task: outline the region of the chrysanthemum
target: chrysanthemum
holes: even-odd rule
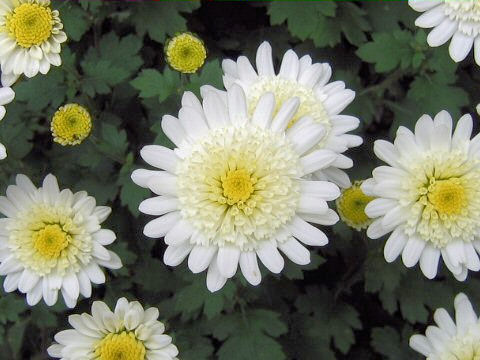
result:
[[[202,40],[190,33],[183,33],[169,39],[165,47],[165,54],[167,62],[173,69],[182,73],[194,73],[203,66],[205,61],[207,52]]]
[[[283,270],[284,260],[278,250],[282,251],[289,259],[298,264],[310,263],[310,252],[301,244],[323,246],[328,242],[326,234],[306,221],[329,226],[338,220],[336,213],[328,208],[326,201],[336,199],[340,193],[336,185],[326,181],[315,181],[304,177],[328,166],[335,160],[337,155],[332,150],[318,150],[310,152],[325,133],[325,128],[308,117],[298,120],[294,126],[286,129],[299,106],[299,98],[287,100],[275,115],[275,99],[272,93],[263,94],[251,117],[248,112],[245,94],[239,86],[233,85],[224,100],[216,91],[207,92],[202,103],[191,93],[185,93],[178,119],[168,115],[163,118],[162,129],[177,147],[174,151],[161,146],[146,146],[140,151],[145,162],[164,171],[137,170],[131,175],[134,182],[143,187],[148,187],[159,196],[146,200],[140,204],[140,211],[147,214],[161,216],[145,225],[144,234],[156,238],[165,236],[167,247],[163,259],[167,265],[176,266],[188,256],[188,265],[192,272],[198,273],[208,269],[207,286],[212,292],[220,289],[228,279],[234,276],[239,265],[244,276],[253,285],[259,284],[261,276],[257,262],[257,256],[270,271],[277,274]]]
[[[76,145],[81,143],[90,133],[92,126],[91,116],[85,108],[77,104],[67,104],[67,105],[60,107],[54,115],[51,124],[51,130],[54,141],[62,145]]]
[[[14,91],[11,88],[7,87],[0,87],[0,119],[1,121],[4,117],[6,113],[5,105],[9,103],[14,99],[15,95]],[[0,160],[2,160],[6,158],[7,154],[6,149],[4,145],[0,143]]]
[[[480,358],[480,325],[479,320],[469,300],[465,294],[461,293],[456,296],[454,301],[456,322],[454,322],[446,310],[442,308],[437,309],[434,314],[434,319],[437,326],[428,326],[426,330],[426,336],[415,334],[410,339],[410,347],[425,356],[427,360],[476,360]]]
[[[422,116],[417,122],[414,133],[404,127],[399,127],[394,144],[381,140],[376,141],[374,148],[375,154],[389,165],[376,168],[373,172],[373,178],[362,183],[362,190],[367,194],[379,198],[370,202],[365,209],[367,216],[376,219],[367,230],[367,235],[372,238],[378,238],[392,231],[384,250],[385,257],[388,262],[394,261],[401,253],[405,266],[411,267],[420,262],[420,268],[426,277],[435,278],[440,255],[448,268],[458,280],[465,280],[469,268],[472,272],[480,270],[480,261],[476,251],[480,249],[480,241],[478,237],[480,226],[480,170],[479,165],[480,135],[470,140],[473,125],[471,115],[461,117],[452,136],[452,118],[445,110],[436,115],[433,121],[429,115]]]
[[[61,43],[65,42],[67,38],[57,10],[50,10],[50,0],[3,0],[0,6],[0,61],[2,73],[2,85],[10,86],[23,74],[28,77],[33,77],[39,72],[45,75],[49,70],[51,65],[57,66],[61,65]]]
[[[265,94],[271,92],[275,97],[274,115],[291,97],[297,97],[300,101],[298,111],[291,117],[289,128],[304,116],[309,116],[313,122],[322,125],[325,131],[325,136],[321,138],[314,149],[326,149],[337,153],[337,158],[329,167],[316,171],[314,175],[317,179],[332,181],[342,187],[347,187],[351,185],[348,175],[342,170],[353,166],[352,160],[342,154],[349,148],[358,146],[363,142],[361,137],[346,133],[357,128],[360,120],[352,116],[339,114],[354,100],[355,94],[352,90],[346,89],[344,81],[329,82],[332,72],[330,65],[326,63],[312,63],[311,57],[307,55],[299,58],[293,50],[289,50],[284,54],[280,69],[276,75],[272,58],[272,48],[268,42],[263,42],[258,48],[256,58],[256,72],[246,56],[240,56],[236,62],[232,60],[224,60],[222,64],[224,72],[224,86],[228,89],[234,84],[240,85],[245,92],[247,100],[248,114],[252,115],[261,97]],[[204,90],[211,90],[208,85]]]
[[[337,210],[343,222],[344,222],[349,226],[359,231],[368,227],[372,221],[365,213],[365,208],[369,202],[370,202],[375,198],[364,194],[361,188],[362,181],[356,181],[351,187],[342,190],[340,197],[336,201]]]
[[[170,336],[164,334],[165,327],[163,323],[157,320],[160,313],[157,308],[149,308],[145,310],[138,301],[129,302],[124,298],[119,298],[113,313],[104,302],[96,301],[92,304],[91,315],[86,313],[70,315],[68,320],[73,329],[61,331],[55,335],[55,343],[48,348],[48,354],[52,357],[67,360],[93,359],[102,360],[177,360],[178,351]]]
[[[424,28],[434,28],[429,34],[427,40],[429,45],[433,47],[441,46],[451,39],[449,50],[451,58],[456,62],[464,60],[474,46],[474,55],[476,63],[480,66],[480,40],[479,36],[480,30],[480,3],[476,0],[409,0],[410,5],[414,10],[425,13],[416,19],[415,25]]]
[[[91,283],[100,284],[105,283],[105,276],[100,267],[117,269],[122,266],[121,261],[117,255],[103,247],[112,243],[116,237],[111,230],[101,229],[100,224],[107,218],[111,211],[109,207],[97,206],[94,198],[81,191],[74,194],[69,189],[59,190],[56,178],[52,175],[45,176],[42,187],[37,189],[25,175],[16,175],[16,185],[11,185],[7,188],[6,197],[0,197],[0,212],[7,217],[0,219],[0,275],[5,275],[4,288],[6,292],[19,291],[26,294],[28,304],[33,306],[43,298],[46,304],[50,306],[56,303],[60,290],[67,306],[74,307],[80,294],[87,298],[91,296]]]

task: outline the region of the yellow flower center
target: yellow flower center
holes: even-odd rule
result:
[[[33,245],[38,254],[46,258],[52,259],[56,259],[60,257],[61,253],[69,244],[70,235],[64,231],[62,229],[57,223],[52,225],[47,225],[42,229],[38,231],[33,233]]]
[[[365,206],[375,198],[364,194],[360,187],[362,182],[357,180],[350,188],[344,190],[336,202],[339,215],[346,224],[358,230],[366,228],[373,221],[365,214]]]
[[[35,45],[40,45],[51,36],[54,23],[51,8],[35,3],[23,3],[23,4],[15,8],[11,14],[7,15],[6,22],[6,28],[10,36],[16,41],[18,45],[25,48],[29,48]]]
[[[183,73],[195,73],[204,64],[206,57],[206,49],[202,41],[194,35],[188,33],[184,33],[173,38],[167,43],[165,51],[167,61],[172,68]]]
[[[90,133],[92,126],[91,116],[85,108],[77,104],[69,104],[60,108],[55,114],[52,120],[51,126],[51,130],[54,137],[54,141],[59,143],[62,145],[76,145],[81,143]]]
[[[444,214],[451,215],[459,214],[465,208],[467,201],[464,187],[463,187],[459,178],[452,178],[447,180],[433,181],[431,185],[428,188],[428,194],[427,196],[429,201],[440,215]]]
[[[254,191],[254,184],[258,181],[255,177],[250,175],[245,169],[238,169],[236,170],[230,170],[223,176],[221,176],[221,180],[223,189],[223,194],[227,199],[227,204],[231,205],[246,202],[250,197],[250,196]]]
[[[95,351],[96,359],[101,360],[145,360],[146,350],[142,342],[138,340],[133,332],[129,332],[123,331],[122,333],[116,334],[111,333],[104,337],[96,347]]]

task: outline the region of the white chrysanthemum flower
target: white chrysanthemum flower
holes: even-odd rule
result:
[[[456,322],[454,322],[446,310],[442,308],[437,309],[434,314],[434,319],[437,326],[428,326],[426,330],[426,336],[415,334],[410,339],[410,347],[425,356],[427,360],[478,360],[480,357],[480,322],[469,300],[465,294],[461,293],[456,296],[454,301]]]
[[[101,229],[100,225],[112,211],[108,206],[96,206],[96,201],[84,191],[73,193],[68,189],[59,190],[56,178],[52,175],[45,176],[42,187],[37,189],[25,175],[16,175],[16,185],[11,185],[7,188],[6,197],[0,197],[0,212],[7,217],[0,219],[0,275],[5,275],[4,288],[6,292],[19,291],[26,294],[28,304],[32,306],[36,304],[43,298],[46,304],[50,306],[56,303],[60,290],[68,307],[74,307],[80,294],[87,298],[91,296],[91,283],[100,284],[105,283],[105,276],[100,267],[117,269],[122,266],[121,261],[117,255],[103,247],[112,243],[117,238],[111,230]]]
[[[381,140],[376,141],[374,147],[375,154],[389,165],[377,167],[373,172],[373,178],[362,183],[362,190],[367,194],[378,198],[369,203],[365,209],[367,216],[376,219],[367,230],[367,235],[374,240],[394,230],[386,243],[384,251],[385,259],[389,262],[393,261],[401,254],[405,266],[412,267],[420,261],[420,267],[425,276],[430,279],[436,276],[440,255],[448,268],[458,280],[465,280],[469,268],[472,272],[480,270],[480,261],[477,253],[480,249],[480,240],[478,236],[480,228],[480,170],[479,165],[480,135],[470,140],[473,125],[471,115],[461,117],[452,136],[452,118],[445,110],[436,115],[434,120],[428,115],[422,116],[417,122],[414,133],[404,127],[399,127],[394,144]]]
[[[0,61],[2,73],[1,78],[3,86],[10,86],[23,74],[28,77],[33,77],[39,72],[45,75],[49,70],[51,65],[61,66],[61,43],[65,42],[67,38],[57,10],[50,10],[50,0],[2,0],[0,7]]]
[[[140,154],[147,163],[165,171],[136,170],[132,175],[133,181],[140,186],[149,188],[159,196],[146,200],[140,204],[140,211],[147,214],[161,216],[145,225],[144,234],[156,238],[165,236],[167,246],[163,261],[170,266],[179,265],[188,255],[188,266],[194,274],[208,269],[207,286],[212,292],[219,289],[236,273],[238,265],[248,282],[255,285],[260,284],[261,276],[257,262],[257,255],[270,272],[280,273],[285,265],[279,249],[293,262],[303,265],[310,262],[310,253],[300,242],[308,245],[322,246],[328,243],[327,235],[306,221],[329,226],[339,220],[337,214],[328,208],[327,201],[336,199],[341,192],[333,182],[308,180],[308,175],[328,166],[338,158],[335,152],[323,149],[310,152],[325,133],[325,127],[305,116],[287,130],[287,126],[299,107],[299,98],[288,99],[275,116],[275,100],[273,94],[267,93],[260,98],[252,116],[248,112],[245,94],[237,84],[229,88],[225,99],[216,91],[206,92],[202,105],[192,93],[184,93],[178,119],[168,115],[163,118],[162,129],[178,148],[174,150],[154,145],[144,147]]]
[[[474,57],[477,64],[480,65],[480,3],[476,0],[409,0],[410,6],[415,10],[424,13],[416,19],[415,25],[424,28],[434,28],[429,34],[427,38],[428,44],[433,47],[441,46],[451,39],[449,47],[449,52],[452,59],[456,62],[464,60],[474,46]]]
[[[6,110],[4,105],[8,104],[9,103],[14,100],[15,95],[14,91],[9,87],[0,87],[0,120],[2,120],[6,114]],[[7,155],[6,149],[4,145],[0,143],[0,160],[6,159]]]
[[[342,169],[352,168],[353,164],[351,159],[342,154],[349,148],[359,146],[362,142],[362,138],[356,135],[346,134],[358,127],[359,121],[356,117],[340,114],[353,100],[355,96],[354,90],[345,89],[345,84],[342,80],[329,83],[332,72],[330,65],[326,63],[312,63],[311,57],[307,55],[299,58],[293,50],[288,50],[284,55],[278,74],[275,73],[272,57],[272,48],[268,42],[263,42],[258,48],[256,58],[256,72],[246,56],[241,56],[235,61],[228,59],[223,61],[222,65],[225,75],[223,76],[225,88],[229,89],[233,84],[239,84],[243,89],[247,97],[248,114],[252,115],[261,97],[268,92],[274,93],[275,101],[274,115],[291,98],[296,97],[301,101],[297,113],[292,116],[289,127],[304,116],[308,116],[316,123],[322,125],[325,130],[325,135],[314,149],[327,149],[337,153],[337,157],[331,165],[314,173],[317,179],[331,181],[345,188],[350,187],[351,183],[347,174]],[[203,86],[202,91],[212,90],[212,86]]]
[[[129,302],[124,298],[119,298],[113,313],[104,302],[96,301],[92,304],[91,315],[86,313],[70,315],[68,320],[73,329],[61,331],[55,335],[55,343],[48,348],[48,353],[51,357],[66,360],[96,359],[101,360],[177,360],[178,351],[170,336],[164,334],[165,328],[164,324],[158,320],[159,312],[157,308],[149,308],[145,310],[138,301]]]

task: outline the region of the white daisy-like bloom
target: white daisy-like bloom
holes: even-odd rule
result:
[[[410,339],[410,347],[425,356],[427,360],[476,360],[480,359],[480,322],[466,294],[460,293],[455,298],[454,304],[455,308],[455,323],[452,319],[447,311],[442,308],[437,309],[434,314],[434,320],[436,325],[428,326],[426,330],[426,336],[415,334]]]
[[[15,95],[14,91],[9,87],[0,87],[0,120],[2,120],[6,114],[6,110],[4,105],[8,104],[9,103],[14,100]],[[6,159],[7,155],[6,149],[4,145],[0,143],[0,160]]]
[[[224,99],[217,91],[206,92],[202,103],[191,93],[185,92],[178,118],[169,115],[163,116],[162,129],[177,147],[173,150],[157,145],[145,146],[141,151],[142,158],[151,165],[162,170],[136,170],[132,175],[133,182],[147,188],[159,196],[142,201],[139,208],[141,212],[159,217],[145,225],[144,235],[155,238],[163,237],[168,246],[164,255],[165,265],[178,266],[188,255],[188,265],[193,274],[207,270],[207,287],[212,292],[221,289],[227,280],[235,275],[238,265],[247,281],[257,286],[262,280],[256,257],[273,273],[280,273],[285,265],[279,250],[295,263],[302,265],[310,263],[310,252],[302,245],[322,246],[328,243],[327,236],[318,228],[307,222],[330,226],[338,221],[338,215],[329,208],[326,201],[335,200],[340,194],[338,186],[330,182],[309,179],[309,174],[325,168],[337,159],[337,154],[329,149],[311,151],[325,134],[325,127],[308,117],[301,118],[291,128],[287,127],[299,107],[299,98],[287,100],[277,112],[273,93],[266,93],[259,100],[253,114],[249,114],[245,94],[240,86],[232,85]]]
[[[229,89],[234,84],[240,85],[246,94],[248,114],[252,115],[261,97],[268,92],[274,93],[276,103],[274,114],[291,98],[296,97],[300,100],[298,111],[290,120],[289,127],[293,126],[301,117],[308,116],[316,123],[322,125],[325,130],[325,135],[313,149],[327,149],[336,153],[338,158],[328,167],[317,171],[313,174],[317,179],[331,181],[344,188],[351,187],[351,182],[345,170],[353,166],[352,160],[342,154],[349,148],[359,146],[363,141],[360,136],[347,134],[358,127],[360,121],[356,117],[340,114],[353,100],[356,92],[345,88],[344,81],[336,81],[329,83],[332,73],[332,69],[328,63],[313,63],[311,58],[308,54],[300,58],[293,50],[289,50],[285,53],[278,73],[275,72],[272,56],[272,48],[268,42],[263,42],[258,48],[256,56],[256,71],[246,56],[241,56],[235,61],[228,59],[223,61],[222,66],[224,73],[223,79],[225,88]],[[202,91],[212,90],[212,86],[203,86]]]
[[[61,44],[67,40],[58,11],[50,9],[50,0],[2,0],[0,4],[0,63],[2,72],[1,81],[4,86],[10,86],[23,74],[30,78],[40,73],[45,74],[49,71],[51,65],[56,66],[61,66]]]
[[[451,39],[449,47],[449,52],[451,57],[455,62],[459,62],[465,59],[473,47],[474,49],[474,57],[477,64],[480,65],[480,3],[476,0],[409,0],[409,4],[414,10],[424,13],[416,19],[415,25],[422,28],[434,28],[428,35],[427,42],[432,47],[437,47],[442,45]]]
[[[67,306],[73,309],[80,294],[87,298],[91,296],[92,288],[90,283],[99,284],[105,283],[105,276],[101,268],[118,269],[123,265],[117,255],[103,246],[113,243],[117,236],[110,230],[102,229],[100,225],[110,214],[111,208],[104,206],[96,206],[96,201],[84,191],[73,193],[68,188],[60,191],[56,178],[50,174],[45,177],[42,187],[36,188],[26,175],[16,175],[16,185],[7,186],[6,196],[0,197],[0,212],[7,217],[0,219],[0,275],[6,276],[3,285],[6,292],[18,290],[26,295],[27,303],[32,306],[36,304],[43,298],[45,303],[49,306],[56,304],[59,290]]]
[[[104,302],[98,301],[94,302],[91,309],[91,315],[86,313],[70,315],[68,319],[73,329],[61,331],[55,335],[55,343],[48,348],[48,353],[51,357],[66,360],[177,360],[178,351],[176,346],[172,344],[172,338],[164,333],[165,327],[163,323],[158,321],[159,313],[157,308],[144,309],[138,301],[129,302],[124,298],[119,298],[113,313]]]
[[[414,133],[404,127],[399,128],[393,144],[383,140],[376,140],[374,147],[375,154],[389,165],[377,167],[373,172],[373,177],[362,184],[362,190],[367,194],[378,198],[369,203],[365,209],[366,214],[376,220],[368,227],[367,234],[370,238],[375,239],[393,231],[386,243],[384,250],[385,259],[389,262],[393,261],[401,254],[405,266],[412,267],[419,263],[423,273],[429,280],[436,276],[440,255],[447,267],[459,281],[465,280],[468,270],[476,271],[480,270],[480,261],[477,253],[480,249],[480,241],[478,237],[480,226],[480,161],[480,135],[470,140],[473,124],[471,116],[467,114],[460,118],[452,135],[452,119],[448,112],[442,111],[433,118],[425,114],[417,121]]]

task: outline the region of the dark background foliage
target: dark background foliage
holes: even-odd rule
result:
[[[432,50],[426,43],[426,33],[413,25],[417,15],[404,1],[235,2],[151,1],[140,2],[55,0],[52,7],[59,9],[69,40],[62,52],[63,65],[33,79],[21,81],[14,86],[17,95],[0,126],[0,141],[7,146],[9,157],[0,165],[0,181],[2,193],[17,173],[27,173],[38,185],[49,171],[57,176],[62,187],[89,191],[99,202],[114,209],[106,225],[117,233],[118,239],[112,248],[122,257],[125,268],[107,274],[107,284],[95,287],[92,298],[81,300],[75,310],[67,310],[62,301],[50,309],[42,304],[29,308],[20,294],[0,294],[0,359],[43,359],[55,333],[67,327],[67,315],[88,310],[93,300],[102,299],[112,306],[120,296],[160,308],[161,317],[179,348],[181,360],[219,359],[223,360],[342,359],[419,359],[408,347],[408,338],[414,331],[423,332],[431,319],[432,310],[442,305],[451,311],[455,293],[464,291],[475,300],[480,300],[479,276],[472,273],[466,283],[458,283],[442,268],[436,281],[427,281],[416,268],[408,270],[398,261],[388,265],[383,258],[383,240],[369,240],[363,232],[354,232],[340,222],[329,230],[330,245],[320,249],[312,249],[312,263],[304,268],[288,263],[281,277],[267,274],[259,287],[250,287],[239,275],[213,296],[205,287],[205,274],[192,275],[184,264],[172,270],[162,264],[163,241],[145,238],[141,231],[148,218],[137,213],[138,203],[149,195],[130,181],[130,172],[143,164],[137,156],[142,145],[154,143],[170,145],[161,130],[160,121],[163,114],[177,114],[181,93],[187,89],[196,92],[203,83],[221,87],[220,59],[245,54],[252,59],[258,45],[265,39],[273,45],[277,65],[285,49],[292,48],[300,54],[310,54],[316,62],[329,62],[334,70],[334,78],[344,80],[358,95],[346,112],[362,118],[359,132],[365,139],[364,145],[350,153],[356,163],[350,174],[353,179],[365,179],[377,164],[371,148],[375,139],[391,137],[400,124],[411,128],[421,114],[447,109],[457,118],[462,113],[473,112],[478,99],[480,74],[471,56],[458,66],[449,58],[446,46]],[[169,69],[164,60],[163,46],[167,37],[187,29],[198,34],[205,42],[209,52],[207,63],[199,74],[187,78]],[[48,124],[57,107],[68,102],[77,102],[89,108],[94,118],[93,135],[79,147],[62,147],[52,142]]]

